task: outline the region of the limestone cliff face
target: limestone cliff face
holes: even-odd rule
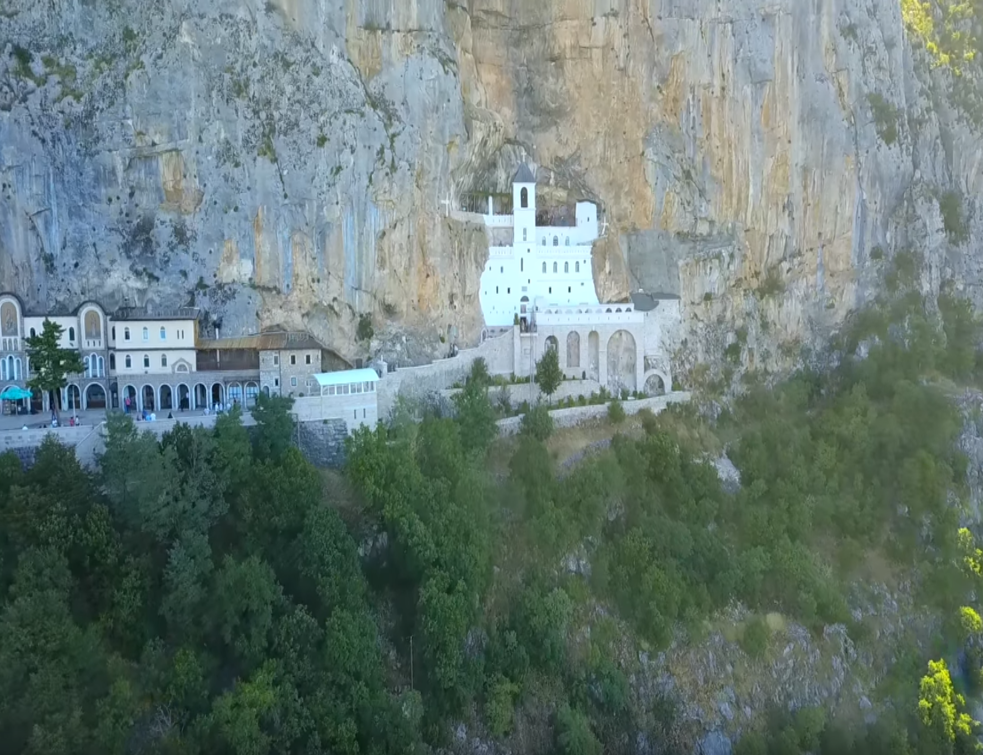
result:
[[[446,207],[471,192],[504,191],[519,159],[529,156],[548,201],[588,198],[601,203],[608,226],[593,260],[599,292],[616,299],[636,289],[680,294],[684,323],[678,340],[683,366],[714,359],[739,327],[747,328],[746,364],[781,368],[805,345],[828,336],[849,310],[873,295],[879,272],[901,248],[923,253],[925,288],[952,276],[983,304],[980,197],[983,144],[969,118],[946,104],[947,74],[931,71],[905,33],[897,0],[196,0],[74,0],[0,0],[0,288],[15,290],[36,307],[71,306],[88,297],[112,303],[197,303],[222,319],[225,334],[273,323],[307,328],[347,357],[364,354],[369,345],[354,338],[360,315],[373,316],[377,347],[422,360],[449,336],[471,342],[479,333],[478,282],[488,246],[483,232],[447,218]]]

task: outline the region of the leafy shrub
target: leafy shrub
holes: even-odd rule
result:
[[[371,340],[374,334],[373,324],[371,315],[367,313],[360,315],[356,331],[356,338],[360,341],[367,341]]]
[[[607,415],[609,420],[614,424],[619,424],[625,420],[626,414],[622,403],[618,400],[613,400],[608,406]]]
[[[751,658],[758,659],[762,658],[767,648],[770,632],[766,622],[760,617],[756,616],[748,621],[745,626],[740,639],[740,644],[742,648]]]
[[[520,424],[520,433],[528,435],[544,443],[552,434],[554,430],[554,423],[552,418],[546,405],[539,402],[525,413],[522,417]]]

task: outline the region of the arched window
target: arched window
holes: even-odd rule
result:
[[[553,238],[553,245],[554,247],[558,246],[558,238],[559,237],[555,236]]]
[[[71,343],[75,341],[75,328],[73,327],[69,327],[69,332],[68,330],[69,338],[69,342]]]
[[[115,327],[114,325],[111,329],[111,336],[113,341],[115,341],[116,337],[116,332]]]
[[[544,261],[542,264],[542,273],[545,274],[547,273],[547,263]]]
[[[18,356],[14,361],[13,379],[17,380],[20,379],[21,360]]]
[[[145,354],[143,357],[143,364],[144,368],[149,368],[150,366],[150,360],[149,355]]]
[[[31,338],[36,337],[36,332],[35,328],[31,327],[29,333]]]
[[[520,204],[521,208],[528,208],[528,188],[522,188],[520,192]]]
[[[148,341],[149,339],[149,330],[147,327],[143,327],[142,332],[142,337],[144,341]]]
[[[160,326],[160,340],[166,340],[166,330],[164,326]]]
[[[546,237],[543,237],[542,240],[542,246],[546,246],[547,244],[547,242]]]
[[[523,227],[522,234],[522,240],[525,242],[527,239],[527,229]]]
[[[569,237],[565,237],[565,246],[570,246],[570,241]]]
[[[99,377],[105,377],[105,362],[104,358],[100,356],[97,360],[97,373]]]
[[[524,271],[524,259],[520,258],[520,272]]]
[[[130,354],[125,356],[125,361],[124,363],[126,368],[128,369],[132,367],[132,362]]]
[[[92,364],[91,360],[94,360],[94,354],[89,357],[84,357],[83,361],[84,365],[84,377],[88,378],[92,377]]]
[[[555,262],[553,264],[553,272],[555,275],[558,271],[558,264],[559,263]]]
[[[575,263],[575,272],[578,273],[580,272],[580,265],[579,261]]]
[[[124,329],[124,339],[125,341],[129,341],[131,336],[130,335],[130,330],[127,326]]]
[[[569,273],[569,262],[565,262],[564,265],[564,274]]]
[[[167,358],[166,354],[162,354],[160,360],[162,369],[167,367]]]
[[[115,370],[116,368],[116,364],[115,355],[116,354],[112,353],[109,356],[109,366],[110,370]]]

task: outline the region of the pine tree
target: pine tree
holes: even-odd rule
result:
[[[48,393],[51,406],[58,418],[58,403],[55,393],[62,390],[67,384],[67,376],[82,373],[84,368],[80,354],[77,350],[62,348],[59,344],[63,331],[63,327],[45,318],[41,334],[26,338],[27,348],[32,377],[28,380],[28,386],[33,390]]]

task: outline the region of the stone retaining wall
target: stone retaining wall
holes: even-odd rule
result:
[[[589,420],[607,417],[608,404],[554,410],[549,413],[553,419],[555,428],[563,428],[575,426]],[[644,409],[648,409],[654,413],[659,413],[672,403],[687,403],[692,395],[688,392],[676,392],[665,395],[643,399],[629,400],[622,403],[627,415],[633,415]],[[506,436],[516,435],[519,431],[521,424],[521,416],[503,419],[497,422],[500,434]]]
[[[296,426],[295,443],[307,460],[316,467],[323,468],[340,468],[345,463],[344,444],[348,434],[347,426],[345,420],[331,419],[313,422],[299,422]]]
[[[387,420],[398,394],[409,398],[421,398],[427,394],[448,388],[456,382],[462,381],[469,374],[473,361],[480,357],[485,358],[490,374],[509,375],[513,373],[513,339],[511,330],[504,334],[488,338],[476,348],[460,350],[456,357],[435,361],[431,364],[397,369],[384,375],[377,385],[378,399],[378,415],[380,419]]]

